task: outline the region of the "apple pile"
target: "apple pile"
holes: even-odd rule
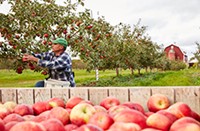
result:
[[[147,101],[147,106],[148,110],[146,112],[141,104],[133,102],[128,102],[120,103],[120,100],[115,97],[109,96],[102,100],[99,104],[95,105],[91,102],[93,101],[85,100],[80,97],[72,97],[65,102],[62,98],[52,98],[46,101],[35,102],[35,103],[31,105],[25,104],[18,104],[12,101],[8,101],[0,104],[0,131],[200,131],[200,114],[191,109],[187,104],[182,102],[178,102],[171,104],[169,100],[165,95],[161,94],[153,94]]]

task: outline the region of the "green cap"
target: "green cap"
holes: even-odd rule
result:
[[[67,47],[68,43],[67,42],[64,38],[57,38],[57,39],[52,41],[53,43],[63,45],[61,46]]]

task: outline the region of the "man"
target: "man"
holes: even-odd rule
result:
[[[49,70],[49,77],[52,79],[63,81],[69,81],[71,87],[75,87],[75,84],[74,75],[72,71],[72,64],[70,56],[65,51],[68,44],[66,40],[63,38],[57,38],[57,39],[52,41],[52,51],[45,52],[40,54],[36,54],[30,55],[26,54],[22,57],[27,61],[36,61],[39,66],[48,68]],[[44,81],[38,81],[35,86],[38,87],[44,87]]]

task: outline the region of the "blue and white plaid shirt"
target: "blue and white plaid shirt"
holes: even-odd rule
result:
[[[69,81],[71,87],[75,87],[75,82],[74,77],[72,71],[72,62],[70,56],[69,57],[68,53],[64,52],[59,56],[55,56],[54,52],[50,51],[48,52],[47,52],[39,54],[33,54],[33,55],[41,60],[38,61],[38,65],[44,67],[48,68],[49,69],[50,77],[53,79],[64,81]],[[67,75],[68,73],[69,77],[68,79]]]

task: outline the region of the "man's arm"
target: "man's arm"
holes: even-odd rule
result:
[[[50,61],[48,60],[43,60],[41,58],[38,62],[38,65],[44,67],[48,67],[46,68],[60,70],[67,68],[70,72],[71,68],[71,64],[72,66],[71,59],[69,56],[70,55],[65,55],[67,54],[63,55],[54,60]]]

